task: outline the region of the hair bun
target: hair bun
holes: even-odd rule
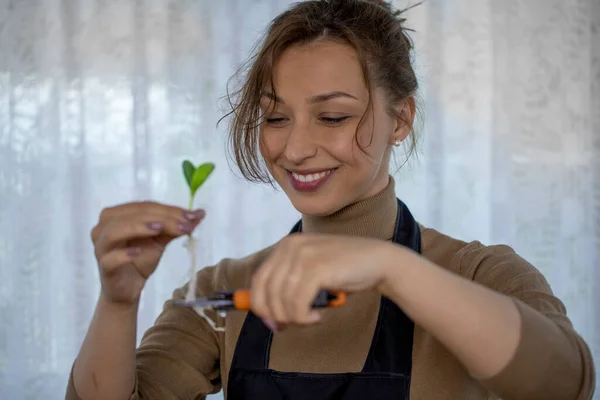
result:
[[[403,17],[403,14],[413,8],[422,4],[424,0],[416,3],[403,9],[396,9],[392,3],[386,0],[363,0],[361,1],[379,6],[390,12],[395,19],[403,26],[407,19]]]

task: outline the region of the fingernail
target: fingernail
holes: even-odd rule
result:
[[[315,323],[320,322],[322,315],[319,311],[315,310],[312,310],[309,315],[309,318],[310,322]]]
[[[194,229],[194,227],[190,224],[186,222],[180,222],[178,226],[179,230],[184,233],[191,233]]]
[[[205,215],[205,211],[203,210],[194,210],[196,211],[189,211],[185,212],[184,215],[186,219],[192,221],[196,221],[202,219]]]
[[[267,319],[263,319],[263,322],[272,332],[277,333],[279,330],[277,324],[272,320]]]
[[[141,252],[141,248],[137,247],[135,248],[131,248],[127,249],[126,254],[130,257],[134,257],[140,254]]]
[[[154,230],[160,230],[163,228],[163,224],[160,222],[151,222],[147,224],[148,228]]]

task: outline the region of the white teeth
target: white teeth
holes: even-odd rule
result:
[[[293,177],[299,181],[302,182],[310,182],[321,179],[332,172],[332,170],[327,170],[329,171],[325,171],[318,173],[305,175],[301,175],[296,173],[292,173]]]

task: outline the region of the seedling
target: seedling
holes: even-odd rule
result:
[[[193,210],[194,199],[197,191],[204,183],[214,170],[215,166],[213,163],[205,163],[197,167],[187,159],[182,164],[183,173],[188,186],[190,190],[190,195],[188,205],[188,210]],[[192,301],[196,298],[197,276],[197,266],[196,241],[193,235],[189,233],[186,245],[190,258],[190,280],[185,299],[187,301]],[[198,307],[194,307],[195,311],[208,322],[211,327],[217,331],[224,331],[223,327],[217,327],[214,321],[206,315],[204,308]]]
[[[183,172],[187,183],[190,190],[190,195],[188,207],[191,210],[193,207],[193,203],[195,195],[198,190],[212,173],[215,167],[214,163],[205,163],[196,167],[189,160],[185,160],[182,165]]]

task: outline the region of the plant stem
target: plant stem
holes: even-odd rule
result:
[[[188,235],[187,248],[190,259],[190,279],[188,289],[185,298],[186,301],[191,301],[195,300],[197,295],[196,291],[197,283],[197,244],[195,239],[191,233]],[[213,319],[206,315],[204,308],[198,307],[194,307],[194,309],[216,332],[225,332],[225,327],[218,327]],[[194,196],[192,194],[189,200],[188,209],[192,212]]]
[[[197,266],[196,241],[194,237],[189,233],[188,238],[187,248],[190,258],[190,280],[188,289],[185,300],[190,301],[195,300],[196,296],[197,277],[196,274]]]
[[[195,289],[196,289],[196,251],[196,243],[191,233],[188,236],[187,248],[190,259],[190,280],[188,290],[186,294],[186,300],[191,301],[196,297]],[[190,195],[188,208],[192,212],[194,196]]]

